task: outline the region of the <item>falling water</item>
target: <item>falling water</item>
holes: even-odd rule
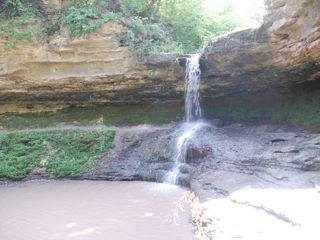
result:
[[[196,120],[202,117],[202,114],[199,99],[199,94],[200,76],[201,72],[199,66],[199,60],[200,56],[197,54],[192,57],[187,59],[186,67],[185,84],[185,105],[186,121],[189,122],[195,120]]]
[[[188,143],[196,134],[201,128],[207,124],[201,121],[197,121],[202,117],[202,113],[200,104],[199,99],[199,94],[200,76],[201,72],[199,66],[199,60],[200,56],[198,54],[191,57],[192,58],[187,58],[186,68],[185,83],[185,108],[186,120],[176,132],[177,137],[176,140],[174,154],[174,160],[175,164],[172,170],[167,174],[166,182],[173,184],[176,184],[178,175],[180,171],[180,166],[186,162],[186,155],[187,151]]]

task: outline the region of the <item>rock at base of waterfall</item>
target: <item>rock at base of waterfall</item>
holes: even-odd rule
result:
[[[186,163],[197,163],[201,162],[201,158],[202,159],[208,155],[212,150],[209,146],[200,146],[202,147],[194,146],[189,146],[188,150],[187,148],[186,159]]]

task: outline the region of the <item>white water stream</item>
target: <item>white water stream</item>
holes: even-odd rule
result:
[[[201,72],[199,66],[199,61],[200,55],[197,54],[192,56],[192,57],[187,59],[186,67],[185,84],[185,105],[186,121],[188,122],[200,119],[202,116],[202,112],[199,100],[199,94],[200,78]]]
[[[187,58],[186,66],[185,83],[185,110],[186,120],[175,133],[176,137],[177,136],[175,144],[174,155],[174,160],[175,164],[172,170],[168,174],[166,178],[165,182],[172,184],[176,184],[178,175],[180,171],[179,169],[182,164],[185,163],[186,157],[186,153],[188,148],[188,144],[191,139],[195,138],[198,132],[198,131],[208,124],[200,120],[202,116],[202,112],[199,99],[200,95],[199,94],[200,78],[201,72],[199,66],[199,61],[200,55],[196,54],[191,57],[192,58]]]

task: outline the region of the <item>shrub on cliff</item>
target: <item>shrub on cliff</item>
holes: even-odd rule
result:
[[[108,5],[106,1],[98,1],[94,0],[86,1],[77,1],[73,0],[67,7],[65,11],[65,20],[69,29],[70,37],[79,37],[93,31],[98,28],[104,23],[110,21],[117,21],[121,15],[107,10]]]
[[[39,1],[31,0],[2,0],[0,7],[0,38],[3,38],[7,40],[5,43],[7,50],[13,49],[17,49],[16,44],[21,41],[26,43],[31,42],[35,38],[40,38],[43,34],[44,29],[42,26],[43,16],[41,15]]]
[[[129,46],[139,55],[146,55],[158,52],[169,53],[191,53],[198,52],[212,36],[231,30],[240,25],[234,17],[233,7],[229,6],[209,13],[203,6],[204,0],[138,0],[134,1],[130,0],[72,0],[54,13],[49,13],[55,16],[48,17],[41,4],[42,1],[30,0],[4,0],[0,7],[0,37],[6,38],[7,49],[16,49],[16,46],[19,41],[30,41],[34,38],[46,37],[55,33],[64,25],[68,28],[70,37],[79,37],[97,29],[102,24],[109,21],[117,21],[125,26],[123,33],[120,36],[121,42],[125,45]]]

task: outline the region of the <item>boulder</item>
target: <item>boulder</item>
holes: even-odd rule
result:
[[[192,145],[188,147],[186,154],[186,163],[197,163],[202,161],[200,160],[204,158],[211,152],[211,148],[208,146],[198,146]]]

